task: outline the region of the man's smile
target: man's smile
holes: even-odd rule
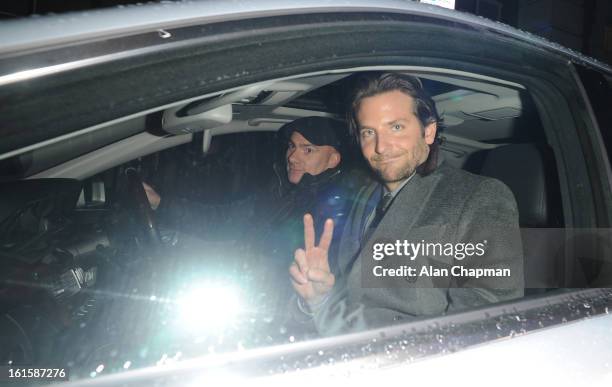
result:
[[[400,155],[397,156],[381,158],[373,158],[371,159],[373,163],[380,164],[384,164],[396,162],[397,160],[401,159],[402,156]]]

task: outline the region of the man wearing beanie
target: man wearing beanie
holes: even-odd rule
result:
[[[304,117],[284,125],[279,130],[279,140],[284,154],[283,167],[275,166],[278,182],[268,194],[268,205],[263,205],[261,210],[267,214],[254,234],[256,249],[267,263],[260,262],[258,266],[265,267],[272,272],[273,280],[270,285],[276,289],[271,296],[277,299],[275,309],[282,313],[288,301],[287,295],[292,294],[290,282],[286,278],[287,267],[292,261],[295,248],[304,244],[303,217],[305,213],[310,213],[321,223],[316,225],[321,228],[325,219],[332,218],[336,226],[334,234],[340,237],[357,191],[371,181],[364,172],[356,170],[348,171],[347,155],[348,129],[343,122],[334,119],[322,117]],[[329,259],[331,271],[335,271],[338,245],[333,243],[330,247]]]

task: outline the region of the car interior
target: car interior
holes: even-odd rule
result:
[[[34,304],[32,290],[26,296],[19,284],[34,273],[52,279],[51,297],[64,305],[73,304],[66,318],[78,320],[94,309],[88,297],[78,299],[80,290],[105,279],[95,270],[101,249],[125,249],[129,256],[153,239],[112,229],[119,223],[132,221],[118,215],[100,225],[95,220],[128,207],[139,213],[137,223],[154,222],[152,212],[138,204],[130,205],[120,197],[143,181],[151,183],[163,193],[180,191],[183,196],[219,205],[218,210],[211,209],[210,219],[202,219],[209,225],[210,233],[201,236],[214,251],[216,242],[225,241],[240,245],[240,215],[253,209],[250,192],[274,178],[273,165],[283,158],[275,133],[282,125],[300,117],[321,116],[343,119],[346,111],[346,98],[354,76],[364,68],[304,75],[272,80],[186,100],[82,130],[64,139],[0,161],[0,224],[3,262],[5,277],[18,278],[12,286],[4,288],[0,305],[6,314],[24,303]],[[441,148],[446,162],[454,167],[501,180],[511,189],[517,201],[521,228],[564,228],[563,200],[559,183],[555,150],[549,143],[534,101],[525,86],[502,79],[454,70],[423,67],[407,67],[400,69],[418,77],[434,99],[444,120]],[[525,281],[533,287],[525,291],[528,296],[546,292],[548,288],[587,285],[574,278],[567,278],[564,259],[539,252],[537,246],[524,248]],[[350,165],[355,168],[367,168],[356,150]],[[88,261],[71,270],[66,271],[66,263]],[[131,173],[136,173],[136,183],[125,182]],[[25,353],[22,342],[16,339],[15,348]],[[226,213],[227,205],[234,205],[235,212]],[[171,236],[161,240],[172,245]],[[147,227],[136,225],[140,232]],[[63,236],[68,228],[70,237]]]

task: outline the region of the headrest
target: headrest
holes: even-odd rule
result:
[[[519,222],[522,227],[541,227],[549,225],[549,188],[546,183],[550,180],[550,174],[555,172],[554,164],[550,166],[550,161],[546,150],[533,144],[513,144],[498,147],[489,151],[485,156],[481,172],[482,175],[492,177],[502,181],[510,188],[516,199],[519,212]]]

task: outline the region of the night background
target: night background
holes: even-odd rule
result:
[[[455,0],[455,9],[483,16],[531,32],[605,62],[612,65],[612,2],[608,0]],[[143,2],[132,0],[4,0],[0,6],[0,18],[7,19],[22,17],[34,14],[58,13],[71,11],[110,7],[122,4],[134,4]]]

